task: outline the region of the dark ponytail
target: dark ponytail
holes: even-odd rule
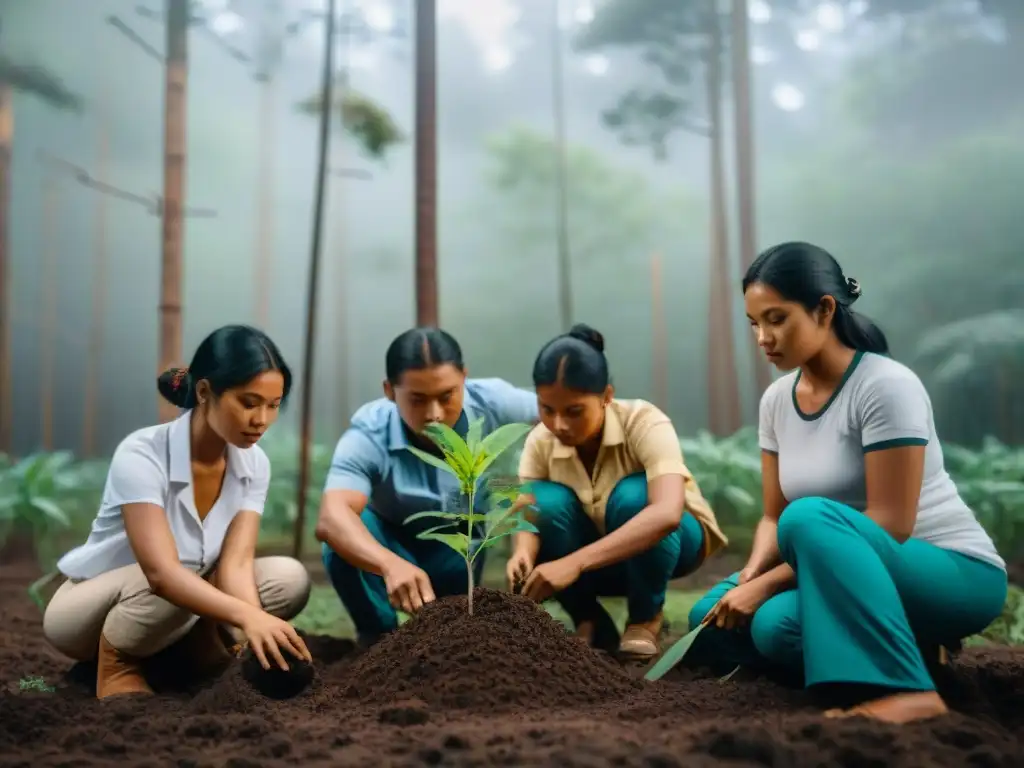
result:
[[[158,391],[167,401],[182,409],[193,409],[198,403],[197,386],[200,381],[207,381],[213,396],[220,396],[226,390],[244,386],[258,376],[269,371],[278,371],[284,379],[283,404],[287,399],[292,383],[292,374],[277,346],[265,333],[249,326],[241,325],[228,325],[217,329],[204,339],[197,349],[188,368],[171,368],[160,375],[157,381]]]
[[[771,287],[787,300],[798,302],[811,312],[819,308],[824,296],[833,296],[836,306],[832,327],[839,341],[851,349],[885,355],[889,354],[889,346],[885,335],[879,327],[866,317],[854,311],[851,306],[863,293],[857,280],[845,276],[842,269],[834,257],[822,248],[803,242],[788,242],[768,249],[759,255],[747,271],[742,284],[743,292],[752,284],[759,283]]]

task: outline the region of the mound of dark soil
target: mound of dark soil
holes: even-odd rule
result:
[[[418,615],[372,647],[346,670],[342,683],[344,696],[381,703],[416,698],[431,707],[493,711],[527,705],[532,708],[590,705],[635,694],[644,684],[567,632],[564,627],[529,599],[481,588],[474,592],[474,614],[468,615],[466,597],[445,598],[424,608]]]

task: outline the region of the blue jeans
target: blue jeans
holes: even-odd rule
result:
[[[554,597],[578,627],[580,622],[599,619],[603,611],[597,599],[603,596],[626,596],[630,622],[645,622],[654,618],[664,606],[668,581],[694,571],[700,564],[704,547],[704,529],[688,511],[683,516],[679,526],[652,548],[625,561],[582,575],[578,581]],[[591,519],[587,517],[575,492],[567,486],[549,481],[531,481],[530,486],[539,512],[535,521],[541,540],[538,564],[562,558],[599,539],[601,535]],[[615,531],[648,506],[646,477],[643,472],[624,477],[615,487],[606,504],[605,525],[607,534]]]
[[[461,555],[440,541],[416,539],[416,529],[406,528],[384,520],[370,509],[364,509],[360,516],[363,523],[377,542],[390,551],[427,572],[437,598],[468,593],[468,575],[465,561]],[[398,626],[398,614],[389,602],[383,578],[350,564],[325,544],[322,549],[322,559],[331,584],[351,617],[361,642],[370,643]],[[477,555],[474,564],[474,583],[479,584],[485,561],[485,550]]]
[[[907,691],[929,691],[935,689],[920,649],[924,646],[949,645],[986,628],[1002,611],[1008,590],[1006,572],[994,565],[911,538],[901,544],[866,515],[850,507],[818,496],[793,501],[784,511],[778,524],[778,542],[782,557],[797,573],[797,588],[774,595],[755,612],[749,627],[726,631],[711,626],[698,635],[687,661],[709,664],[720,669],[741,665],[765,671],[802,674],[806,685],[849,683]],[[691,628],[696,626],[727,591],[737,585],[737,573],[712,588],[693,608],[689,617]]]

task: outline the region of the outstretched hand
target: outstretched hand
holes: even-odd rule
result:
[[[579,579],[582,572],[582,566],[570,556],[536,566],[528,577],[521,593],[539,603],[569,587]]]

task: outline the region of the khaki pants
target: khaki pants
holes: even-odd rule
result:
[[[63,583],[47,605],[43,622],[44,636],[57,650],[78,661],[90,661],[96,658],[101,632],[115,649],[138,658],[148,657],[168,647],[186,635],[199,617],[153,594],[140,566],[136,564],[112,570],[90,579]],[[285,620],[293,618],[306,606],[312,584],[304,565],[289,557],[265,557],[256,559],[254,563],[256,585],[263,608],[269,613]],[[201,574],[209,581],[216,582],[214,565]]]

